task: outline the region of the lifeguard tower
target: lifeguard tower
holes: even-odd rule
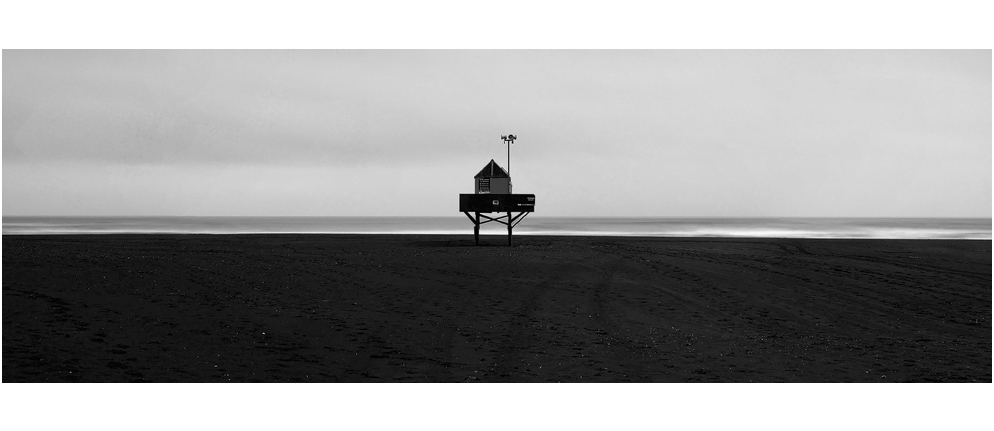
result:
[[[529,213],[534,212],[535,204],[535,194],[511,194],[512,188],[510,174],[502,168],[492,159],[474,178],[475,194],[459,194],[459,211],[464,213],[474,225],[474,235],[475,243],[479,245],[480,225],[491,222],[497,222],[507,226],[508,238],[508,246],[512,246],[512,230]],[[516,138],[513,134],[501,137],[508,146],[508,167],[510,146]],[[491,213],[507,213],[496,217],[485,215]]]

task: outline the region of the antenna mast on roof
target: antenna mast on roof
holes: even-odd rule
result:
[[[501,138],[504,143],[507,144],[508,149],[507,162],[507,172],[509,179],[509,193],[511,192],[512,182],[510,178],[510,148],[516,138],[516,135],[502,135]]]

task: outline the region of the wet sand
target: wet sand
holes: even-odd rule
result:
[[[3,236],[3,382],[771,382],[991,382],[991,241],[911,240],[694,239],[518,236],[512,249],[504,246],[505,236],[484,236],[484,246],[472,246],[472,236],[334,235],[91,235],[83,236]]]

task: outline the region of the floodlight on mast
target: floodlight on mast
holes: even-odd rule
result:
[[[508,149],[507,162],[507,171],[509,179],[509,193],[511,192],[510,188],[513,187],[513,182],[510,178],[510,150],[511,144],[513,144],[516,139],[516,135],[510,134],[508,135],[502,135],[501,138],[504,143],[507,144]]]

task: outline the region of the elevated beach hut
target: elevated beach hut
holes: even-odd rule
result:
[[[492,159],[474,178],[474,194],[459,194],[459,211],[464,213],[474,225],[474,236],[476,244],[479,245],[480,225],[490,222],[496,222],[507,226],[508,238],[508,246],[512,246],[512,229],[528,214],[535,211],[535,194],[513,194],[509,171],[502,168]],[[512,135],[501,135],[501,140],[508,146],[508,168],[510,168],[510,148],[518,136]],[[487,215],[492,213],[505,214],[494,217]],[[512,214],[518,212],[517,216]]]
[[[491,161],[474,177],[475,189],[475,194],[509,194],[511,189],[510,184],[510,178],[508,173],[491,159]]]
[[[474,225],[474,236],[476,244],[479,244],[480,225],[490,222],[496,222],[507,226],[508,236],[508,245],[511,246],[512,229],[528,214],[535,211],[535,194],[512,194],[509,173],[491,160],[474,178],[475,194],[459,194],[459,210],[465,214]],[[489,216],[493,213],[504,214],[497,216]]]

